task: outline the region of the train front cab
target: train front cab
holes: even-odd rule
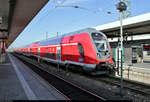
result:
[[[68,66],[68,64],[73,66],[76,65],[81,67],[74,67],[77,69],[81,68],[88,73],[92,74],[93,75],[107,74],[111,74],[114,73],[113,61],[112,60],[111,49],[106,36],[103,34],[95,30],[94,31],[88,32],[84,32],[72,35],[66,36],[63,38],[61,46],[62,46],[61,60]]]
[[[99,32],[94,32],[92,33],[91,34],[91,38],[95,49],[97,60],[97,62],[96,67],[94,72],[91,73],[93,74],[104,74],[115,75],[115,68],[113,64],[112,55],[111,49],[107,38],[103,33]]]

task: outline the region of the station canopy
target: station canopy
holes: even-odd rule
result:
[[[5,39],[9,42],[8,45],[9,46],[17,37],[29,23],[36,15],[49,0],[0,0],[0,40]]]
[[[150,34],[150,13],[145,13],[147,14],[143,14],[138,16],[127,18],[123,20],[123,35],[126,36],[140,35],[145,34]],[[94,27],[91,28],[94,28],[106,34],[108,38],[119,37],[120,35],[120,21],[117,21],[110,23]]]

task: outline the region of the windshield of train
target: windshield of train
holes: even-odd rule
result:
[[[92,33],[92,37],[97,48],[98,52],[107,51],[108,51],[108,46],[105,36],[99,33]]]

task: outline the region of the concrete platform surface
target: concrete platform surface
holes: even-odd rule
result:
[[[0,100],[66,100],[65,96],[58,91],[58,90],[54,88],[41,78],[34,72],[25,65],[20,61],[16,58],[10,54],[7,54],[6,59],[6,63],[2,64],[0,64]]]
[[[132,63],[134,64],[128,63],[124,63],[123,69],[124,67],[123,74],[123,78],[136,81],[148,84],[150,84],[150,63],[146,62],[142,62],[144,63]],[[117,72],[116,75],[116,76],[121,77],[119,76],[118,76]],[[119,71],[120,73],[120,70]]]
[[[146,62],[142,62],[144,63],[132,63],[134,64],[128,63],[124,63],[125,68],[126,67],[130,67],[129,66],[133,68],[139,68],[143,69],[141,68],[145,69],[149,69],[150,71],[150,63]]]

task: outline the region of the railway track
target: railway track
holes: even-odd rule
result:
[[[72,83],[65,80],[60,77],[53,74],[50,74],[49,72],[42,70],[39,66],[35,65],[32,63],[24,59],[19,56],[16,56],[15,54],[15,56],[30,68],[35,72],[41,77],[54,87],[58,90],[65,95],[68,100],[96,100],[102,102],[109,101],[105,99],[104,98],[97,95],[82,88]]]
[[[128,80],[123,79],[123,88],[129,90],[138,94],[141,94],[145,96],[150,96],[150,85],[138,82],[134,81]],[[120,87],[120,78],[116,77],[108,76],[104,76],[106,77],[96,78],[93,79],[104,82],[108,84],[114,85],[118,87]]]

